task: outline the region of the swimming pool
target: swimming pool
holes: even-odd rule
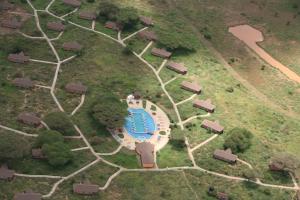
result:
[[[126,117],[125,124],[124,126],[128,133],[133,137],[138,140],[143,141],[147,139],[150,139],[153,133],[156,129],[156,126],[154,121],[150,114],[143,109],[136,109],[130,108],[128,109],[129,113],[128,117]]]

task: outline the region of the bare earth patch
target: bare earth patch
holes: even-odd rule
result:
[[[238,25],[240,26],[231,27],[229,28],[229,32],[242,41],[249,47],[254,51],[263,59],[272,66],[278,69],[283,73],[290,79],[295,81],[296,82],[300,83],[300,76],[298,75],[287,67],[282,64],[271,56],[263,49],[256,43],[261,42],[264,40],[263,34],[258,30],[248,25]]]

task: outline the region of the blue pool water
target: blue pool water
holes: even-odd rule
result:
[[[156,126],[154,121],[150,114],[143,109],[134,109],[130,108],[129,110],[128,108],[129,114],[129,115],[126,119],[124,127],[131,136],[138,140],[143,141],[147,139],[150,139],[153,133],[156,129]]]

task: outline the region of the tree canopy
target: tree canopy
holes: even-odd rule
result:
[[[5,162],[13,159],[22,158],[29,153],[30,147],[29,142],[23,138],[21,137],[16,137],[15,135],[9,134],[3,134],[1,135],[0,146],[0,162]]]
[[[44,154],[45,154],[50,165],[54,166],[55,167],[59,167],[63,166],[72,160],[73,156],[68,145],[67,145],[62,142],[54,142],[56,143],[47,144],[43,145],[42,150]]]
[[[99,14],[98,17],[103,18],[106,20],[112,20],[112,21],[116,20],[117,16],[118,13],[120,9],[114,4],[109,1],[102,1],[101,3],[100,1],[98,12],[99,10]]]
[[[45,144],[51,144],[57,142],[63,142],[64,140],[62,134],[56,131],[50,130],[44,130],[46,131],[42,131],[37,138],[34,144],[35,147],[41,147]]]
[[[119,11],[116,17],[117,22],[121,24],[123,27],[123,29],[130,29],[136,26],[139,22],[139,17],[135,8],[127,7],[129,8],[124,8]]]
[[[70,119],[68,117],[66,113],[60,112],[54,112],[47,115],[44,120],[49,127],[51,129],[59,132],[66,136],[70,136],[75,134],[75,131]]]
[[[229,136],[225,139],[224,146],[226,148],[230,148],[234,153],[243,152],[248,149],[251,145],[251,141],[253,137],[253,134],[249,131],[247,129],[241,128],[234,128],[228,132]]]
[[[125,121],[125,117],[128,115],[127,106],[126,102],[121,102],[119,98],[116,96],[112,94],[107,94],[106,96],[100,97],[99,101],[92,107],[92,114],[93,118],[103,125],[108,128],[118,128],[123,126]]]

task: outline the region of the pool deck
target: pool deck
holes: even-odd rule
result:
[[[158,130],[154,132],[152,137],[149,139],[144,140],[144,142],[149,142],[155,145],[155,151],[159,151],[161,149],[168,143],[171,130],[169,127],[170,127],[170,121],[169,119],[163,110],[162,110],[157,106],[148,100],[127,100],[127,103],[129,108],[140,109],[142,108],[151,115],[156,125]],[[116,130],[112,132],[113,137],[122,145],[127,148],[131,150],[135,150],[136,145],[134,144],[143,142],[134,138],[127,132],[125,128],[123,128],[121,132],[121,130]],[[143,107],[143,101],[145,102],[145,107]],[[151,109],[155,107],[155,110]]]

